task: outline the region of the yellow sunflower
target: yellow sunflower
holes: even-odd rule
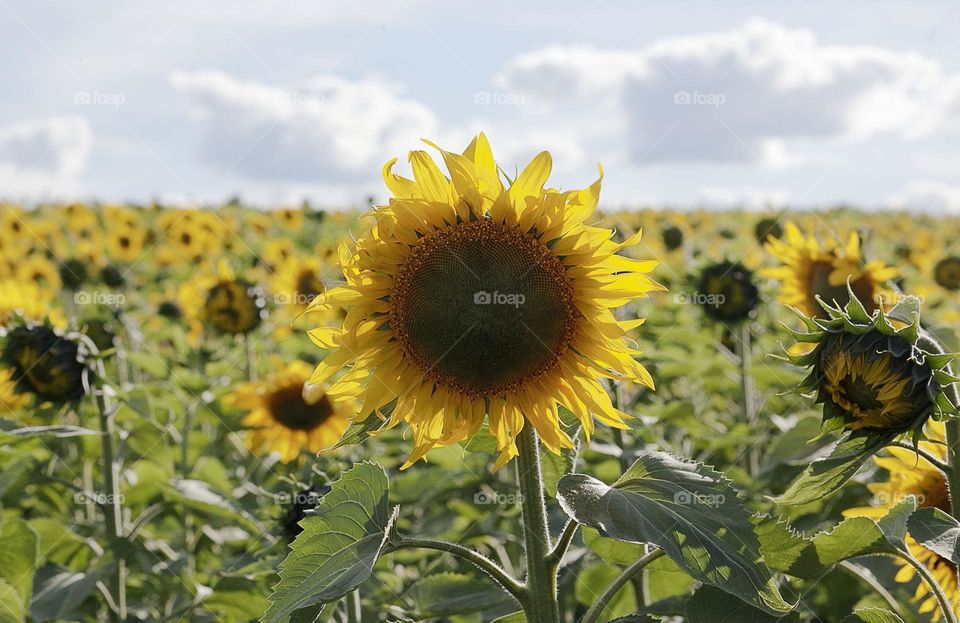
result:
[[[627,333],[643,320],[618,321],[611,310],[662,288],[647,275],[657,264],[616,254],[639,241],[639,233],[619,245],[609,240],[613,232],[586,224],[598,204],[601,179],[585,189],[561,192],[544,186],[552,169],[551,155],[542,151],[507,188],[503,185],[486,138],[480,133],[461,155],[440,150],[450,175],[449,179],[423,150],[410,152],[414,180],[391,173],[395,158],[384,166],[384,178],[394,197],[368,214],[373,226],[357,240],[354,250],[341,246],[340,262],[347,283],[318,297],[309,309],[348,308],[342,328],[317,328],[308,333],[317,345],[332,351],[317,368],[310,383],[325,383],[349,364],[349,370],[331,385],[334,391],[355,391],[363,404],[356,418],[389,417],[387,427],[406,422],[412,430],[414,446],[406,468],[435,446],[453,444],[472,436],[487,417],[500,451],[497,468],[518,454],[515,438],[527,422],[536,428],[545,446],[556,454],[573,443],[560,424],[558,404],[577,415],[589,440],[596,419],[622,429],[626,415],[614,407],[599,378],[638,382],[652,389],[654,380],[633,357],[639,353],[626,343]]]
[[[196,329],[198,322],[224,334],[235,335],[246,334],[258,327],[263,319],[264,300],[259,289],[241,276],[237,276],[226,260],[220,260],[215,274],[191,278],[182,284],[178,292],[178,301],[189,321]],[[195,331],[191,331],[192,337],[197,338]]]
[[[62,283],[58,266],[43,256],[35,255],[26,259],[18,265],[17,276],[21,282],[34,284],[43,289],[49,290],[52,294],[56,294],[60,290]]]
[[[268,451],[277,452],[284,463],[299,458],[301,451],[316,453],[335,444],[349,425],[348,415],[350,408],[345,402],[350,398],[340,395],[323,392],[320,386],[308,384],[312,369],[308,363],[297,360],[284,367],[279,366],[276,372],[261,381],[241,383],[228,398],[228,403],[248,412],[242,422],[251,429],[246,433],[246,444],[253,452]]]
[[[111,228],[107,234],[107,253],[110,258],[116,261],[127,262],[135,262],[141,258],[147,238],[147,230],[128,226],[124,224]]]
[[[0,368],[0,416],[5,416],[22,408],[27,407],[30,403],[30,395],[17,391],[17,384],[14,378],[14,370],[11,368]]]
[[[805,235],[794,223],[786,223],[782,237],[768,237],[765,247],[772,255],[782,262],[781,266],[765,269],[763,275],[779,280],[782,284],[778,299],[784,304],[795,307],[809,317],[826,317],[825,311],[817,300],[817,295],[830,305],[836,301],[842,308],[849,299],[847,288],[848,279],[854,293],[870,312],[877,309],[881,301],[894,301],[894,294],[884,288],[884,284],[898,275],[897,270],[879,261],[866,262],[862,255],[859,234],[851,233],[845,245],[830,241],[822,245],[814,235]]]
[[[18,316],[30,321],[40,322],[47,318],[55,327],[63,327],[65,323],[65,318],[61,310],[53,308],[53,292],[34,283],[26,283],[11,279],[0,280],[0,325],[7,325]]]
[[[919,508],[938,508],[947,513],[951,513],[948,486],[945,476],[938,468],[912,451],[895,447],[887,447],[890,456],[876,458],[875,463],[889,472],[889,481],[870,483],[868,487],[874,495],[875,506],[850,508],[844,512],[844,516],[862,516],[878,519],[886,515],[888,511],[909,496],[915,496]],[[919,544],[909,534],[906,540],[912,555],[927,567],[949,600],[955,614],[960,615],[960,591],[957,568],[953,563]],[[921,441],[919,445],[922,450],[942,461],[946,462],[946,447],[944,443],[944,424],[932,420],[926,430],[929,441]],[[922,580],[917,586],[915,597],[921,613],[932,613],[932,621],[939,621],[941,616],[937,598]],[[896,559],[901,567],[895,578],[897,582],[910,583],[916,575],[915,569],[902,560]]]

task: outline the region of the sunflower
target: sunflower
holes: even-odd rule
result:
[[[18,392],[35,394],[38,401],[62,404],[77,400],[84,395],[88,371],[85,361],[87,357],[86,351],[72,335],[66,335],[45,324],[25,324],[17,326],[5,336],[0,359],[12,369]]]
[[[30,401],[29,395],[22,393],[18,391],[13,368],[8,368],[0,367],[0,409],[3,415],[16,411],[29,405]]]
[[[332,390],[356,391],[363,405],[356,419],[377,415],[391,428],[404,420],[412,430],[414,447],[405,467],[420,459],[434,446],[454,444],[475,434],[487,416],[499,450],[498,468],[518,453],[515,438],[527,422],[536,428],[545,446],[555,453],[574,444],[560,425],[558,403],[578,417],[588,438],[597,420],[624,429],[626,415],[614,407],[599,377],[638,382],[651,388],[654,382],[625,341],[627,332],[643,321],[619,322],[611,310],[663,287],[647,276],[657,263],[616,255],[619,250],[639,242],[639,233],[618,245],[610,240],[612,231],[585,224],[597,208],[601,179],[586,189],[562,192],[544,187],[553,163],[547,151],[538,154],[509,187],[503,186],[486,137],[480,133],[462,154],[440,151],[451,175],[448,179],[425,151],[410,152],[414,180],[391,173],[395,158],[384,166],[384,178],[394,197],[367,215],[374,223],[350,251],[344,244],[339,258],[347,283],[318,297],[309,309],[349,308],[342,328],[316,328],[309,333],[316,345],[333,351],[318,366],[310,382],[324,383],[351,362],[350,370],[333,383]]]
[[[823,245],[812,235],[805,236],[794,223],[786,223],[783,239],[768,235],[765,249],[782,262],[781,266],[764,270],[764,275],[782,282],[782,287],[778,298],[782,303],[796,308],[811,317],[827,317],[818,297],[828,304],[838,303],[842,308],[849,299],[846,285],[849,280],[853,292],[869,312],[876,310],[882,300],[893,300],[894,295],[884,288],[884,284],[898,275],[897,270],[878,261],[865,262],[862,254],[859,234],[851,233],[845,246],[831,241]]]
[[[845,516],[862,516],[879,519],[886,515],[888,511],[909,496],[915,497],[919,508],[937,508],[949,514],[951,510],[947,479],[938,468],[911,450],[891,446],[887,451],[890,456],[875,458],[876,464],[888,472],[888,481],[871,483],[867,486],[873,494],[876,506],[856,507],[843,511]],[[960,615],[960,590],[957,567],[953,563],[919,544],[912,536],[907,535],[906,541],[911,554],[927,567],[945,594],[956,614]],[[925,431],[929,441],[919,441],[919,448],[940,461],[946,462],[946,447],[944,443],[944,425],[938,422],[932,422]],[[941,617],[938,601],[925,582],[921,581],[917,587],[914,599],[919,605],[920,613],[932,613],[932,621],[939,621]],[[907,583],[912,582],[916,574],[915,568],[898,558],[897,562],[901,567],[895,578],[896,582]]]
[[[35,255],[24,260],[19,266],[17,272],[17,276],[20,281],[35,284],[41,288],[46,289],[55,294],[60,291],[61,283],[61,278],[58,266],[43,256]]]
[[[850,288],[849,301],[844,310],[826,305],[829,321],[801,316],[808,330],[804,333],[793,332],[798,341],[816,345],[806,354],[786,356],[793,363],[811,369],[799,388],[816,395],[817,402],[823,404],[824,421],[851,431],[861,431],[895,435],[920,429],[930,416],[944,417],[958,412],[950,397],[956,379],[950,372],[949,364],[957,355],[944,353],[939,343],[919,326],[919,302],[910,298],[904,303],[916,306],[911,324],[887,314],[881,308],[870,315]]]
[[[178,296],[180,305],[192,322],[198,321],[223,334],[236,335],[249,333],[259,326],[263,318],[264,299],[260,290],[244,278],[236,275],[226,260],[221,260],[215,275],[188,280],[182,284]]]
[[[938,285],[948,290],[955,291],[960,289],[960,257],[954,256],[949,256],[940,260],[935,266],[933,270],[934,279]]]
[[[147,237],[147,232],[143,229],[129,227],[124,224],[110,229],[107,235],[107,253],[110,258],[116,261],[127,262],[135,262],[140,258],[144,250]]]
[[[304,361],[293,361],[285,367],[279,366],[276,372],[261,381],[241,383],[228,398],[227,402],[249,413],[241,422],[251,428],[246,435],[246,445],[256,453],[264,449],[279,453],[281,462],[290,462],[297,458],[303,450],[314,453],[334,445],[349,425],[344,396],[321,391],[319,386],[308,384],[312,367]]]
[[[50,290],[41,287],[33,283],[26,283],[10,279],[0,280],[0,325],[7,326],[18,316],[31,321],[42,321],[48,318],[54,326],[63,326],[65,322],[62,312],[52,308],[53,294]]]
[[[320,260],[316,258],[303,258],[295,257],[287,260],[273,273],[272,286],[275,299],[277,303],[290,306],[298,314],[302,311],[319,295],[326,289],[323,280],[324,268]]]
[[[746,320],[759,303],[759,293],[753,281],[753,273],[739,263],[725,261],[705,267],[701,273],[697,287],[697,294],[702,308],[707,316],[720,322],[737,323]]]

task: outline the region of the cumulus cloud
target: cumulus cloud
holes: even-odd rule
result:
[[[187,98],[195,117],[202,126],[204,154],[210,161],[250,179],[281,182],[336,183],[367,179],[389,158],[406,151],[422,137],[436,135],[436,119],[430,110],[415,100],[405,97],[396,86],[374,79],[354,81],[332,76],[318,78],[287,86],[275,86],[240,80],[218,71],[179,72],[171,76],[171,84]]]
[[[77,176],[84,170],[92,146],[92,132],[87,121],[83,117],[70,116],[28,121],[0,126],[0,186],[5,197],[32,198],[51,197],[74,193]]]
[[[565,117],[581,114],[593,137],[607,129],[604,138],[623,141],[630,158],[647,162],[679,161],[764,162],[784,161],[785,140],[867,136],[882,132],[897,132],[907,136],[930,130],[934,104],[942,108],[938,89],[945,83],[938,63],[921,55],[867,46],[837,46],[820,44],[811,31],[789,28],[763,20],[753,20],[731,31],[665,39],[636,50],[606,51],[590,48],[553,47],[524,54],[510,61],[498,77],[500,87],[524,95],[537,116],[552,113]],[[597,118],[606,118],[605,127]]]

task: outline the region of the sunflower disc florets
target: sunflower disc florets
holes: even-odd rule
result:
[[[945,353],[937,341],[919,326],[918,300],[910,297],[888,313],[881,308],[870,315],[851,290],[849,303],[843,308],[820,302],[829,315],[828,319],[810,318],[798,313],[806,325],[807,332],[792,332],[798,341],[815,344],[814,349],[804,355],[787,355],[793,363],[811,370],[798,389],[816,395],[816,401],[823,404],[824,421],[829,429],[842,428],[846,430],[895,435],[912,431],[919,432],[929,417],[939,420],[958,414],[955,383],[958,379],[949,371],[949,364],[958,355]]]
[[[84,395],[87,382],[89,354],[84,344],[71,334],[64,334],[45,324],[25,324],[13,328],[3,340],[2,361],[11,368],[18,392],[34,394],[40,402],[49,402],[61,404],[77,400]]]
[[[753,279],[753,273],[739,263],[724,261],[707,267],[701,272],[697,287],[698,299],[705,314],[713,320],[728,323],[739,323],[747,319],[759,303],[759,294]]]

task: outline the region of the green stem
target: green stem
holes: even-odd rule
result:
[[[548,528],[539,452],[539,441],[532,424],[526,423],[517,436],[519,454],[517,466],[524,534],[525,554],[527,571],[526,584],[526,599],[522,602],[528,623],[560,623],[557,595],[557,577],[548,558],[552,546]]]
[[[581,620],[580,623],[593,623],[599,620],[606,606],[623,586],[644,569],[647,565],[664,555],[663,549],[654,549],[622,572],[605,590],[596,600]]]
[[[478,552],[454,543],[415,538],[402,538],[387,545],[384,553],[389,553],[403,549],[410,549],[414,548],[434,550],[449,553],[474,565],[489,576],[520,601],[525,598],[524,587],[515,579],[508,574],[493,561]]]
[[[949,599],[944,593],[942,588],[926,566],[907,552],[901,552],[900,556],[914,568],[936,597],[947,623],[958,623],[956,613],[951,604]]]
[[[111,548],[117,558],[117,568],[114,578],[113,595],[116,606],[115,618],[120,621],[127,621],[126,594],[126,562],[117,550],[118,541],[122,538],[122,518],[121,499],[118,483],[118,468],[113,445],[114,427],[110,400],[99,377],[95,383],[95,400],[98,411],[101,436],[102,469],[105,487],[108,498],[104,510],[105,520]]]
[[[740,367],[742,394],[742,409],[744,421],[750,426],[750,430],[756,430],[757,420],[754,383],[750,368],[752,361],[751,334],[750,323],[745,321],[740,326],[739,342],[740,348]],[[760,472],[759,461],[759,448],[756,444],[752,444],[747,454],[748,467],[751,474],[756,474]]]
[[[354,590],[345,597],[348,623],[360,623],[362,618],[360,595],[359,590]]]

